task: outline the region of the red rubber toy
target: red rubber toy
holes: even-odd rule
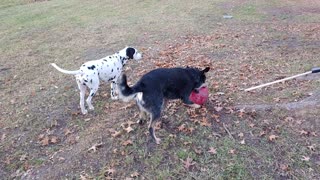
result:
[[[201,90],[200,88],[198,93],[194,91],[191,93],[189,99],[196,104],[202,105],[207,101],[209,94],[208,88],[206,87],[202,87]]]

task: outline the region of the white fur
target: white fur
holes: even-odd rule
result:
[[[86,100],[88,106],[90,110],[95,109],[91,103],[92,98],[96,93],[99,87],[100,79],[106,82],[111,82],[111,98],[115,100],[119,98],[115,95],[117,90],[117,80],[121,74],[123,67],[129,59],[126,52],[128,47],[127,47],[112,55],[102,58],[103,59],[89,61],[85,63],[81,66],[79,70],[73,71],[64,70],[52,62],[51,65],[61,72],[67,74],[75,75],[77,84],[80,91],[80,106],[82,114],[86,114],[87,112],[84,103],[85,94],[87,86],[90,90],[90,94]],[[135,48],[135,53],[133,56],[133,60],[138,60],[142,58],[142,56]]]

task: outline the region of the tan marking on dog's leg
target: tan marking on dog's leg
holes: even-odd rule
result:
[[[156,137],[155,132],[155,130],[156,120],[152,120],[152,115],[150,115],[150,119],[149,130],[150,135],[151,133],[152,138],[154,138],[156,142],[156,144],[160,144],[161,139]]]

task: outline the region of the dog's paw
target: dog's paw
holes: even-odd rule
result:
[[[159,145],[161,141],[161,139],[159,138],[155,138],[156,144],[158,144]]]
[[[197,108],[201,108],[201,105],[195,104],[194,103],[192,107]]]
[[[81,111],[83,115],[87,114],[89,112],[87,110],[83,110]]]
[[[195,108],[198,109],[196,108],[201,108],[201,105],[195,104],[188,104],[189,107]]]
[[[117,96],[111,96],[111,99],[114,100],[118,100],[120,98]]]
[[[94,107],[93,106],[89,106],[89,110],[94,110]]]

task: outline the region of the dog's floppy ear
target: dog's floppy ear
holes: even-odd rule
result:
[[[129,59],[133,59],[133,55],[135,54],[135,49],[134,48],[128,47],[126,50],[126,54],[128,58],[129,56]]]
[[[210,67],[207,67],[203,70],[201,71],[204,73],[205,73],[209,71],[210,69]]]

